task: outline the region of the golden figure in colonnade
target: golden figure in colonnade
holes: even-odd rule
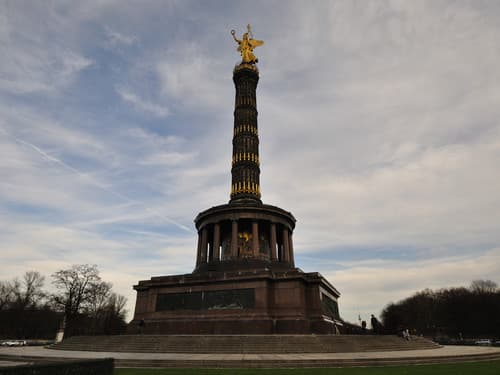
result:
[[[243,36],[241,40],[235,37],[235,30],[231,30],[231,33],[234,39],[238,44],[237,52],[238,50],[242,57],[242,63],[246,63],[253,64],[258,63],[258,59],[256,57],[253,53],[253,49],[264,44],[263,40],[258,40],[254,39],[251,30],[250,23],[247,26],[247,32],[243,34]]]

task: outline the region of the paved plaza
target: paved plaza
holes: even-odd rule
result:
[[[0,366],[9,365],[16,361],[29,362],[36,361],[36,357],[42,360],[61,359],[81,359],[114,358],[118,367],[122,367],[119,362],[126,363],[131,360],[135,363],[153,361],[161,361],[198,362],[202,363],[208,361],[221,363],[240,361],[245,362],[249,361],[258,363],[260,361],[266,362],[270,361],[287,362],[293,367],[294,362],[303,361],[345,361],[353,360],[357,361],[396,360],[400,359],[413,363],[412,359],[425,361],[430,359],[439,362],[440,358],[448,362],[454,362],[449,357],[455,357],[461,361],[468,360],[473,361],[485,359],[500,358],[500,347],[454,346],[445,346],[435,349],[400,351],[361,352],[351,353],[317,353],[285,354],[220,354],[166,353],[134,353],[112,352],[72,351],[55,350],[42,347],[28,347],[0,348]]]

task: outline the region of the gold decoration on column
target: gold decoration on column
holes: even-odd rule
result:
[[[244,152],[242,153],[238,153],[232,157],[232,165],[242,161],[249,161],[253,162],[258,165],[260,165],[259,156],[253,153],[248,152]]]

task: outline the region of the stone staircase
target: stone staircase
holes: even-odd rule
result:
[[[419,337],[414,337],[409,341],[396,336],[356,335],[212,335],[208,336],[184,335],[123,335],[119,336],[78,336],[69,338],[51,348],[61,350],[150,353],[166,353],[247,354],[329,353],[389,351],[433,349],[441,346],[429,340]]]
[[[500,350],[492,347],[487,348],[451,346],[444,347],[423,338],[415,337],[409,342],[397,336],[305,335],[263,335],[179,336],[145,335],[125,335],[121,336],[85,336],[73,337],[51,347],[52,350],[44,348],[0,349],[0,359],[40,363],[86,358],[114,357],[116,367],[236,368],[284,368],[380,366],[445,363],[453,363],[469,361],[500,361]]]

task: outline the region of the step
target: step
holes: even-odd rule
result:
[[[146,335],[125,335],[121,336],[82,336],[72,337],[54,346],[53,349],[72,350],[97,351],[179,353],[307,353],[363,351],[377,351],[400,350],[435,348],[440,346],[430,341],[416,336],[415,340],[407,341],[395,336],[346,336],[284,335],[234,336],[230,335],[224,336],[179,336],[157,335],[152,336]]]

